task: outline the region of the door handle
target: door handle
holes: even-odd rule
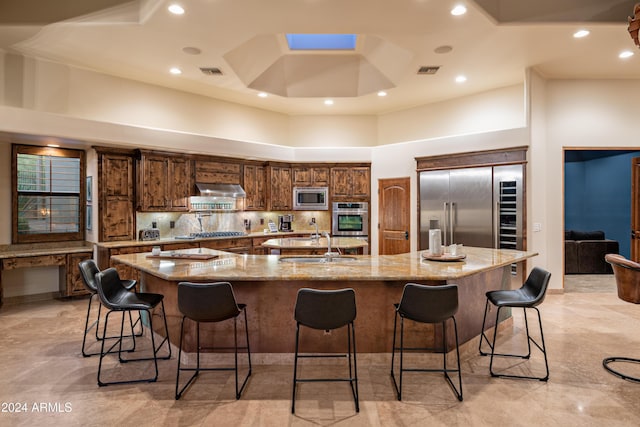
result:
[[[409,239],[409,235],[408,231],[405,231],[404,238],[405,236],[405,240],[408,240]]]

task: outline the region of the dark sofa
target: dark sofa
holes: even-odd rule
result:
[[[606,239],[604,231],[587,231],[567,230],[565,233],[565,274],[612,274],[612,266],[605,261],[605,255],[610,253],[619,254],[619,243],[614,240]]]

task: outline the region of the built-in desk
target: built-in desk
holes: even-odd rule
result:
[[[82,260],[93,258],[93,247],[86,244],[70,245],[69,246],[46,244],[40,245],[33,244],[29,245],[8,245],[0,248],[0,265],[2,271],[23,268],[27,268],[51,266],[58,266],[60,273],[60,290],[61,296],[83,295],[87,293],[83,284],[78,265]],[[0,306],[2,303],[3,297],[2,280],[0,274]]]

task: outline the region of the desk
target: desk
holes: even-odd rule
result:
[[[36,245],[12,245],[0,249],[0,271],[34,267],[55,266],[60,267],[60,291],[62,296],[82,295],[87,294],[77,265],[83,260],[93,258],[93,246],[83,245],[77,246],[52,246],[44,247]],[[3,296],[2,280],[0,274],[0,305],[2,304]]]

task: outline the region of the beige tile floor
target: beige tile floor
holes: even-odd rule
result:
[[[296,415],[290,415],[290,394],[292,366],[289,362],[257,363],[245,393],[239,402],[233,398],[233,378],[231,373],[204,373],[179,402],[174,400],[176,359],[160,362],[160,379],[155,383],[101,387],[96,385],[97,357],[83,358],[80,354],[81,335],[87,300],[47,301],[0,308],[0,426],[89,426],[93,425],[220,426],[340,426],[485,426],[640,426],[640,385],[616,378],[602,369],[601,360],[610,355],[640,356],[640,307],[618,300],[611,276],[573,276],[566,283],[566,293],[549,295],[541,306],[551,372],[549,382],[496,379],[488,375],[489,358],[478,356],[472,346],[463,354],[464,402],[458,402],[439,374],[407,374],[403,402],[395,400],[389,374],[388,355],[373,358],[362,354],[359,363],[361,411],[356,415],[347,384],[303,384],[299,390]],[[531,365],[513,360],[498,364],[520,372],[540,372],[540,363],[535,359]],[[110,358],[106,372],[117,376],[129,368],[141,369],[139,364],[119,366]],[[521,332],[523,326],[521,314],[514,313],[513,331]],[[505,336],[503,344],[515,348],[523,345]],[[316,369],[305,367],[307,374],[312,375]],[[27,411],[17,413],[16,404]]]

